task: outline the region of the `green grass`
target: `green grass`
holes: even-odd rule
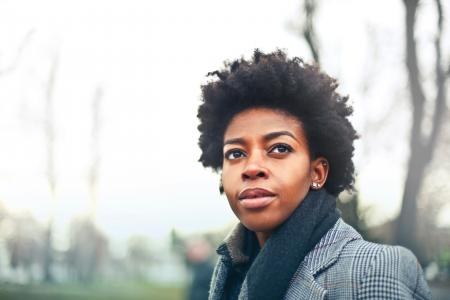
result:
[[[183,287],[177,287],[154,284],[147,284],[125,283],[121,284],[115,283],[113,284],[106,284],[91,286],[87,286],[71,284],[38,285],[30,286],[4,285],[0,285],[0,299],[3,300],[139,300],[143,299],[166,300],[183,300],[185,291]]]

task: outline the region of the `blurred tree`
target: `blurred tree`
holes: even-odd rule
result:
[[[341,212],[341,217],[349,224],[359,232],[364,238],[368,240],[372,240],[369,234],[368,228],[365,220],[365,216],[368,210],[362,212],[359,206],[360,201],[357,192],[352,194],[345,194],[345,196],[340,195],[337,201],[337,207]]]
[[[407,169],[407,174],[403,190],[401,211],[394,225],[390,223],[381,227],[392,228],[394,235],[388,239],[395,243],[403,245],[411,249],[418,257],[421,262],[425,262],[426,258],[419,243],[417,235],[418,229],[418,205],[419,195],[426,173],[426,169],[431,161],[439,138],[443,121],[447,110],[446,105],[446,81],[450,73],[450,69],[444,69],[441,51],[441,39],[444,27],[444,13],[440,0],[434,0],[437,13],[437,30],[434,43],[435,53],[435,63],[434,68],[436,96],[432,99],[425,96],[417,55],[415,34],[416,14],[420,0],[402,0],[406,11],[405,17],[406,51],[406,65],[408,74],[412,115],[412,122],[410,138],[410,154]],[[317,9],[318,0],[303,0],[304,21],[302,25],[302,36],[306,42],[316,63],[320,63],[320,53],[318,39],[315,33],[314,24],[315,13]],[[354,212],[356,206],[350,202],[344,208]],[[429,115],[424,108],[428,105],[433,106],[433,112]],[[353,218],[347,214],[347,218]],[[428,127],[432,128],[427,131]]]
[[[9,255],[9,262],[12,269],[17,271],[15,280],[22,283],[29,283],[34,281],[33,266],[42,264],[44,244],[44,239],[43,239],[45,232],[37,222],[29,215],[18,215],[16,216],[11,216],[7,219],[10,222],[11,230],[6,238],[6,244]],[[27,278],[20,278],[21,271]]]
[[[318,5],[318,0],[302,0],[301,5],[299,22],[296,21],[288,23],[288,28],[301,37],[306,42],[308,47],[310,51],[314,62],[318,65],[320,64],[320,53],[319,40],[316,34],[315,27],[315,22],[316,13]]]
[[[100,119],[101,101],[103,96],[103,92],[102,87],[98,86],[95,91],[92,104],[92,128],[91,147],[92,155],[90,168],[89,173],[90,206],[90,215],[95,224],[96,213],[98,202],[98,184],[100,161],[100,145],[99,141],[100,135]]]
[[[46,119],[44,123],[45,131],[47,139],[47,151],[48,155],[47,174],[52,199],[54,198],[55,190],[55,185],[53,165],[53,136],[52,103],[53,99],[52,99],[55,75],[57,64],[57,55],[50,66],[50,70],[49,77],[46,88]],[[52,219],[50,219],[45,233],[42,240],[45,240],[44,258],[43,269],[45,281],[52,281],[51,269],[52,245]],[[20,43],[13,59],[7,66],[0,66],[0,77],[10,73],[16,69],[20,61],[20,59],[25,49],[35,32],[35,30],[31,28],[25,35],[23,39]],[[28,243],[28,240],[24,241],[19,234],[18,236],[9,241],[9,247],[20,249],[25,249],[21,245],[24,243]],[[20,257],[24,255],[19,254],[11,256],[11,262],[13,267],[20,262]],[[23,254],[23,250],[19,250]]]
[[[150,246],[149,241],[146,237],[138,236],[134,236],[128,241],[127,258],[130,268],[131,274],[134,279],[141,280],[147,280],[147,275],[148,271],[153,259]]]
[[[51,63],[48,80],[46,84],[45,111],[44,129],[45,131],[47,151],[47,179],[49,186],[52,205],[52,209],[54,209],[56,205],[56,178],[54,162],[55,161],[54,148],[55,131],[53,109],[53,98],[55,86],[56,73],[58,65],[58,55],[55,54]],[[48,223],[45,239],[45,255],[43,269],[44,267],[44,279],[47,283],[53,281],[52,270],[53,245],[52,241],[53,229],[53,210],[52,210]]]
[[[89,217],[83,217],[73,221],[70,230],[70,245],[67,254],[67,260],[69,268],[69,272],[77,282],[87,284],[92,283],[95,278],[99,275],[102,266],[107,256],[108,241],[106,237],[97,229],[92,221]]]
[[[435,79],[436,95],[434,99],[428,99],[425,95],[418,62],[416,41],[415,37],[416,15],[420,0],[404,0],[406,28],[406,65],[408,74],[412,115],[412,123],[410,137],[410,154],[404,188],[401,211],[397,221],[396,242],[411,249],[418,257],[421,262],[425,262],[426,258],[417,239],[417,222],[419,193],[423,183],[426,169],[433,157],[446,109],[446,80],[449,72],[444,71],[441,50],[441,40],[443,29],[443,12],[440,0],[435,0],[437,12],[437,31],[434,42],[435,50]],[[425,110],[426,103],[430,103],[435,107],[429,120],[431,124],[430,134],[425,134],[427,117]]]
[[[10,73],[15,70],[20,61],[20,59],[24,51],[24,50],[31,39],[35,31],[33,28],[32,30],[28,31],[21,42],[20,43],[13,59],[7,66],[0,66],[0,77]]]
[[[315,14],[316,10],[316,4],[317,0],[304,0],[303,7],[305,14],[305,20],[303,25],[303,29],[302,33],[304,38],[308,45],[312,55],[315,63],[320,64],[319,45],[317,37],[315,32],[314,21]]]
[[[419,240],[421,243],[422,249],[425,253],[426,258],[437,260],[443,249],[450,249],[450,225],[448,218],[450,191],[450,186],[447,184],[450,179],[450,162],[448,159],[448,153],[450,153],[450,111],[447,110],[444,123],[442,128],[440,141],[437,146],[434,153],[433,158],[428,167],[427,175],[424,181],[420,194],[420,198],[418,210],[419,212],[418,218],[420,221],[418,231]]]
[[[184,238],[174,229],[172,229],[170,233],[170,243],[171,251],[176,254],[182,257],[185,255],[186,249],[186,242]]]
[[[440,254],[438,258],[438,264],[441,269],[446,273],[446,277],[449,278],[450,278],[450,249],[443,249]]]
[[[4,219],[8,217],[8,213],[6,208],[3,202],[0,199],[0,225],[1,223]]]

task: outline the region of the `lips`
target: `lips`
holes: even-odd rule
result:
[[[266,206],[270,204],[275,198],[276,194],[273,193],[267,190],[260,188],[254,188],[250,189],[246,189],[240,193],[238,199],[239,197],[240,203],[241,205],[246,208],[261,208]]]
[[[263,197],[268,197],[275,196],[275,194],[267,190],[260,188],[254,188],[252,189],[247,189],[243,191],[239,194],[239,200],[247,199],[251,199]]]

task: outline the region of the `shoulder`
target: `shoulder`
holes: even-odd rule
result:
[[[358,290],[358,299],[368,299],[373,298],[382,299],[384,298],[393,299],[431,299],[430,293],[423,275],[422,269],[414,254],[409,250],[400,246],[392,246],[376,244],[364,241],[363,246],[355,254],[368,259],[363,259],[358,270],[361,274]]]
[[[424,279],[421,267],[413,253],[404,247],[384,245],[365,241],[357,231],[340,218],[333,228],[325,235],[308,256],[307,265],[317,283],[326,289],[331,298],[381,299],[430,299],[431,295]]]

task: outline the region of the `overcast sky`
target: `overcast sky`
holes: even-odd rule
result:
[[[196,162],[199,156],[196,111],[199,104],[200,84],[206,80],[205,73],[221,67],[223,60],[250,55],[257,46],[265,52],[284,47],[291,56],[311,57],[305,44],[291,28],[300,22],[300,1],[236,1],[4,1],[0,2],[0,68],[6,68],[14,59],[25,36],[30,34],[15,70],[0,78],[0,137],[2,144],[0,155],[0,200],[12,211],[29,210],[38,220],[45,221],[53,211],[46,176],[46,149],[44,129],[45,90],[52,61],[58,59],[55,82],[54,103],[56,134],[55,144],[57,183],[57,201],[55,212],[60,235],[65,237],[68,221],[88,210],[89,191],[87,182],[91,153],[92,104],[96,87],[102,87],[104,94],[101,103],[99,207],[96,220],[101,229],[114,239],[123,239],[133,234],[141,234],[155,238],[164,237],[172,227],[186,233],[220,228],[236,220],[229,209],[226,199],[218,194],[218,176]],[[365,205],[375,205],[370,221],[375,225],[398,214],[407,155],[408,107],[403,61],[403,14],[401,1],[328,1],[318,16],[318,34],[321,40],[323,69],[341,81],[340,92],[350,95],[355,107],[354,126],[372,142],[358,141],[355,161],[359,175],[357,184]],[[434,29],[432,3],[425,0],[419,31],[431,33]],[[381,132],[371,129],[370,124],[381,118],[392,105],[399,109],[397,120],[384,125]],[[424,60],[431,41],[423,40]],[[385,137],[395,131],[397,139]],[[369,83],[371,89],[362,88]]]

